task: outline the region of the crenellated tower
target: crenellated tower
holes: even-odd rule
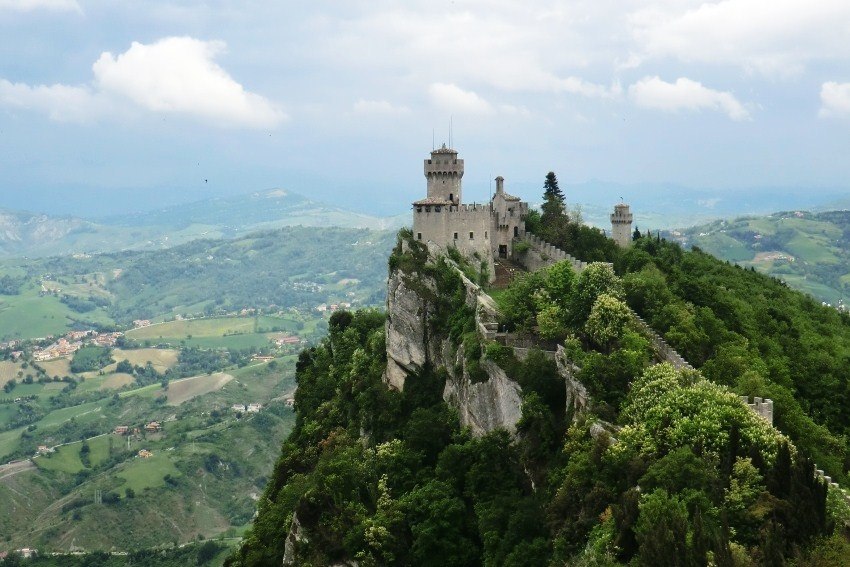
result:
[[[622,203],[615,205],[614,212],[610,216],[612,227],[611,238],[622,248],[626,248],[632,245],[632,227],[633,217],[628,204]]]
[[[464,159],[458,159],[458,151],[447,147],[444,143],[441,148],[432,151],[430,159],[424,160],[424,171],[427,181],[427,199],[435,203],[459,205],[462,201],[462,179],[464,172]]]

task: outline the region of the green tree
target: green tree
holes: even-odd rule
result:
[[[658,489],[645,496],[640,503],[640,513],[635,529],[636,538],[639,546],[639,558],[642,565],[655,567],[661,565],[675,567],[687,565],[688,512],[685,504],[675,496],[670,496],[664,489]]]
[[[628,324],[632,319],[632,313],[624,302],[611,295],[604,293],[599,295],[594,303],[585,325],[585,331],[590,338],[606,352],[610,352],[611,344],[619,340],[622,336]]]
[[[582,327],[586,321],[595,302],[600,295],[606,294],[618,299],[623,300],[624,296],[622,280],[615,274],[611,265],[606,263],[594,262],[584,269],[575,281],[574,290],[570,300],[569,319],[576,328]]]

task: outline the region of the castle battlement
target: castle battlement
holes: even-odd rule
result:
[[[766,420],[771,424],[773,423],[773,401],[770,399],[764,399],[760,397],[753,397],[753,402],[751,403],[748,396],[740,396],[741,401],[749,407],[755,413]]]

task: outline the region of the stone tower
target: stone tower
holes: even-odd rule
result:
[[[464,159],[457,159],[458,153],[455,149],[447,148],[444,143],[441,148],[431,151],[431,159],[426,159],[424,163],[424,171],[427,181],[427,199],[435,203],[458,205],[462,202],[462,186],[461,182],[464,172]]]
[[[628,204],[620,203],[614,206],[614,213],[610,215],[612,227],[611,238],[622,248],[626,248],[632,245],[632,227],[633,217]]]

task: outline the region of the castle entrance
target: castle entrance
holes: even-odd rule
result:
[[[506,259],[507,257],[507,245],[499,245],[498,250],[498,252],[499,258],[503,258]]]

